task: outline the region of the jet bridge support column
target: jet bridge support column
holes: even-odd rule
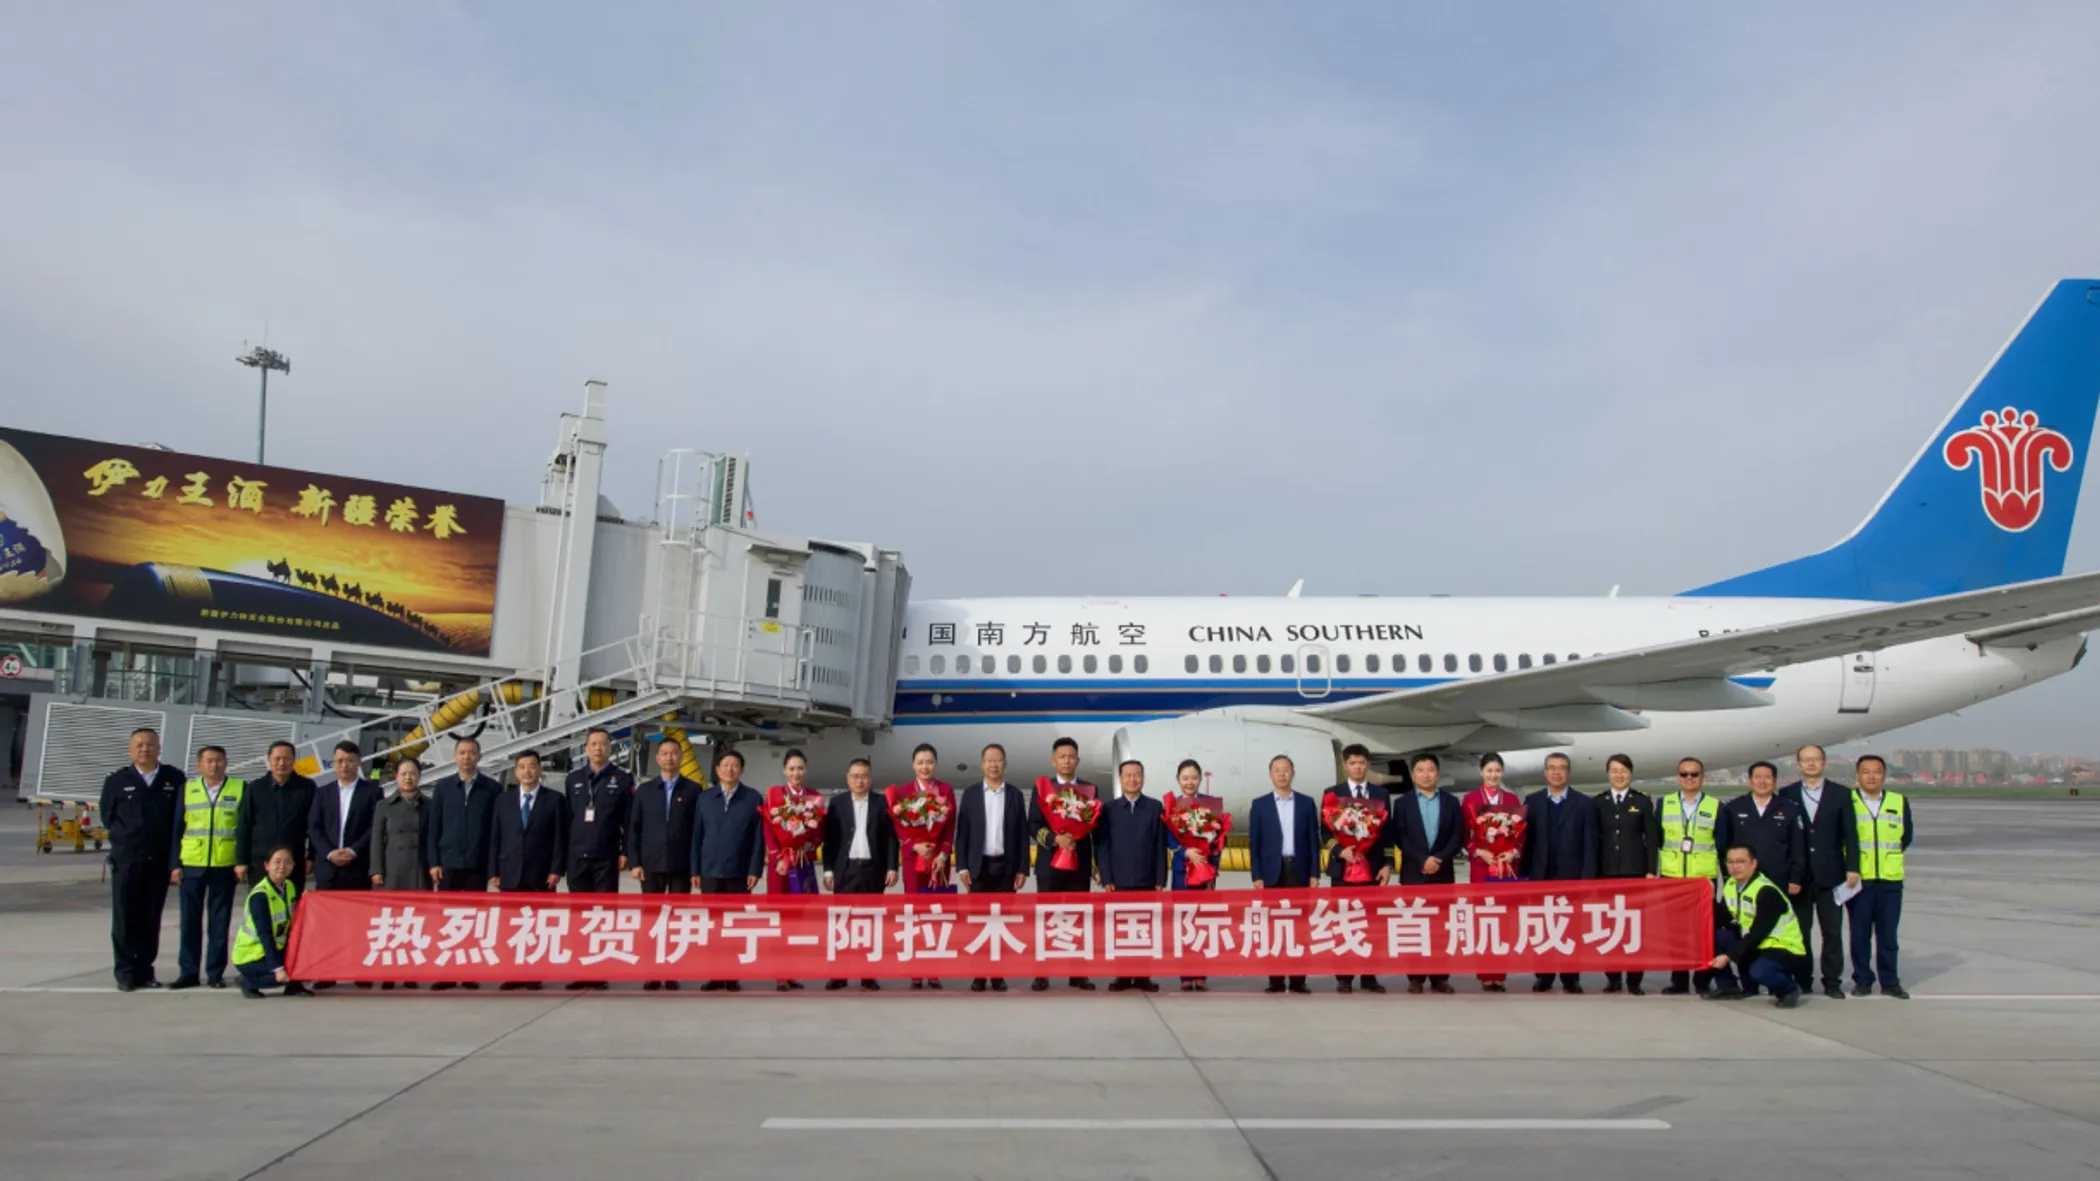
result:
[[[549,694],[579,684],[603,461],[607,441],[604,418],[605,382],[593,380],[585,382],[585,405],[582,415],[563,415],[562,437],[543,482],[542,506],[558,509],[561,518],[551,587],[546,664],[549,669]],[[552,700],[556,722],[571,713],[564,697]]]

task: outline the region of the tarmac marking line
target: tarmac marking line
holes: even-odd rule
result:
[[[761,1122],[762,1131],[979,1131],[996,1130],[1069,1131],[1283,1131],[1668,1131],[1673,1126],[1660,1119],[1445,1118],[1403,1119],[1294,1118],[1178,1118],[1152,1119],[1088,1118],[895,1118],[770,1117]]]

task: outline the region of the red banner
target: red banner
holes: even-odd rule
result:
[[[622,895],[311,892],[300,897],[288,951],[294,978],[351,981],[499,981],[777,979],[1104,975],[1121,976],[1625,971],[1701,967],[1712,957],[1712,887],[1706,880],[1623,880],[1386,888],[1014,895]]]

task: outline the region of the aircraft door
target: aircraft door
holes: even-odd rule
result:
[[[1872,652],[1862,652],[1843,658],[1841,692],[1839,712],[1862,714],[1869,712],[1874,694],[1877,674],[1876,655]]]
[[[1327,647],[1319,644],[1301,644],[1297,651],[1297,685],[1301,697],[1313,700],[1325,698],[1331,692],[1331,657]]]

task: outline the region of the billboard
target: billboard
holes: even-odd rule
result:
[[[277,467],[0,428],[0,608],[260,634],[294,639],[486,656],[490,650],[504,504],[499,500]]]

